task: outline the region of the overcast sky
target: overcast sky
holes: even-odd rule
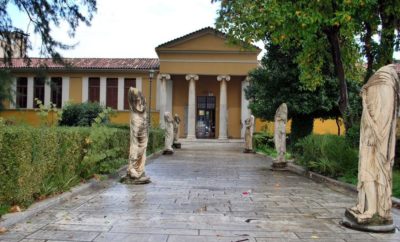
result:
[[[63,41],[72,44],[79,43],[74,49],[62,52],[65,57],[119,57],[123,58],[144,57],[157,57],[155,47],[163,43],[197,30],[209,26],[213,27],[216,20],[218,4],[211,4],[211,0],[112,0],[98,0],[97,3],[98,10],[93,19],[91,26],[87,27],[83,25],[78,29],[74,40],[69,39],[64,28],[60,30],[54,29],[54,35]],[[18,25],[24,29],[27,21],[22,14],[19,14]],[[32,56],[38,56],[38,52],[37,47],[28,53]],[[40,43],[38,38],[32,38],[34,47]]]
[[[98,10],[93,19],[92,25],[88,27],[84,25],[80,26],[77,31],[74,39],[70,39],[66,33],[66,28],[53,28],[53,32],[57,39],[69,44],[77,44],[75,48],[71,50],[61,52],[64,57],[97,57],[120,58],[129,58],[150,57],[157,58],[155,47],[161,44],[171,40],[208,26],[213,27],[217,16],[217,10],[220,4],[211,4],[211,0],[97,0],[97,6]],[[26,31],[28,24],[28,19],[26,15],[17,11],[17,10],[11,7],[10,12],[15,25]],[[31,34],[31,39],[33,48],[29,53],[30,57],[35,57],[39,56],[38,46],[40,42],[38,37]],[[263,49],[263,43],[259,41],[256,45]],[[400,60],[400,55],[397,51],[395,57]],[[264,50],[259,56],[259,60],[264,53]]]

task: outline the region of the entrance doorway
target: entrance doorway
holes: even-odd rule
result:
[[[215,106],[216,100],[215,96],[198,96],[197,99],[196,132],[196,137],[199,138],[215,138]]]

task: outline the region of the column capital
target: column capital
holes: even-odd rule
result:
[[[221,81],[223,80],[227,81],[231,81],[230,80],[231,77],[228,75],[218,75],[217,77],[217,81]]]
[[[187,74],[185,77],[185,78],[187,81],[191,80],[195,80],[195,81],[199,80],[199,76],[195,74]]]
[[[172,79],[171,78],[170,74],[160,74],[159,76],[161,80],[163,79],[168,80]]]

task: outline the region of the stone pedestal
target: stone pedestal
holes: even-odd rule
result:
[[[341,221],[341,225],[342,225],[349,228],[361,231],[381,233],[394,233],[396,228],[395,224],[394,224],[392,219],[385,219],[376,215],[375,214],[372,218],[366,219],[361,219],[359,218],[359,214],[357,214],[349,209],[346,209],[345,216]]]

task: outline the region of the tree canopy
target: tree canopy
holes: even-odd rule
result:
[[[400,36],[395,37],[395,28],[399,29],[399,22],[400,0],[357,0],[353,1],[347,0],[290,1],[260,0],[249,1],[245,0],[236,0],[234,1],[221,1],[221,6],[216,24],[219,29],[231,36],[246,43],[250,43],[260,40],[282,46],[285,51],[289,51],[294,48],[300,49],[294,58],[299,70],[299,76],[302,86],[310,90],[315,90],[327,81],[324,76],[327,66],[339,84],[338,88],[339,100],[338,106],[342,116],[346,118],[349,110],[348,89],[348,80],[356,80],[361,79],[362,54],[367,55],[368,50],[375,62],[382,56],[382,63],[388,62],[387,56],[393,56],[393,47]],[[380,34],[381,40],[376,48],[372,48],[374,34]],[[372,30],[367,33],[366,28],[367,24]],[[326,60],[330,61],[326,67]],[[378,30],[380,25],[383,31]]]
[[[51,29],[59,27],[62,23],[66,23],[68,27],[68,31],[69,36],[73,37],[78,26],[82,23],[90,25],[93,15],[97,11],[96,4],[96,0],[82,0],[77,3],[75,1],[63,0],[33,0],[29,1],[19,0],[0,0],[0,39],[1,47],[4,51],[4,57],[5,63],[10,63],[10,59],[13,55],[15,39],[26,36],[26,42],[22,43],[30,48],[29,33],[29,28],[32,27],[34,33],[39,35],[42,42],[40,52],[42,55],[49,56],[56,59],[60,59],[59,50],[72,48],[73,46],[65,44],[62,40],[57,40],[52,34]],[[24,29],[16,27],[13,21],[13,16],[9,13],[11,5],[15,7],[22,13],[28,16],[29,20],[28,26]]]

